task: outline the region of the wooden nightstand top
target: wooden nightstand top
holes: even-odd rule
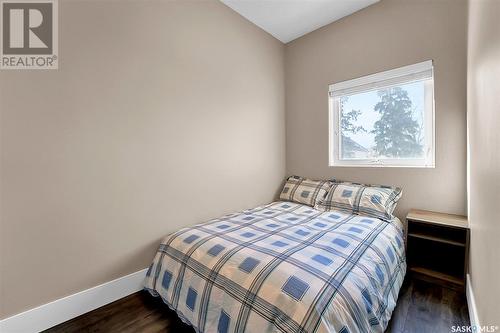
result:
[[[465,216],[435,212],[423,210],[411,209],[407,216],[407,220],[411,220],[415,221],[428,223],[440,225],[449,226],[467,229],[469,228],[468,223],[468,218]]]

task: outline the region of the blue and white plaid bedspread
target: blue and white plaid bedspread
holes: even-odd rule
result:
[[[148,271],[144,287],[154,295],[160,295],[166,304],[177,312],[182,320],[192,325],[197,332],[344,332],[383,332],[393,311],[406,269],[402,225],[398,219],[389,221],[338,212],[321,212],[308,206],[287,202],[277,202],[264,206],[230,215],[174,233],[164,239]]]

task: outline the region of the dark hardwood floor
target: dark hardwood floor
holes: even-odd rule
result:
[[[419,280],[406,279],[403,285],[400,292],[395,310],[389,323],[386,333],[432,333],[451,332],[451,326],[459,326],[470,325],[468,310],[465,294],[457,291]]]
[[[182,323],[175,313],[168,308],[159,298],[154,298],[145,292],[139,292],[47,330],[46,333],[67,332],[157,332],[181,333],[185,332],[194,333],[193,329]],[[386,333],[414,333],[451,332],[451,325],[470,325],[465,297],[462,293],[418,280],[406,280],[401,290],[397,305]]]

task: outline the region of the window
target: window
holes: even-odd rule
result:
[[[330,85],[329,90],[329,126],[330,130],[329,159],[330,166],[362,166],[427,167],[434,167],[434,104],[433,69],[432,60]]]

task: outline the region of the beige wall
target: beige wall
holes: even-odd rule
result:
[[[285,57],[286,79],[286,89],[287,173],[319,178],[333,177],[363,182],[399,185],[405,189],[396,213],[402,218],[411,207],[463,214],[466,209],[466,0],[383,0],[378,3],[311,33],[286,45]],[[396,168],[362,168],[328,167],[328,104],[327,93],[329,84],[430,59],[434,60],[435,72],[436,138],[436,169]]]
[[[179,228],[230,212],[269,202],[276,194],[285,174],[284,89],[284,48],[282,44],[217,1],[179,2],[155,1],[60,1],[60,69],[56,71],[0,71],[1,145],[1,269],[0,318],[4,317],[144,268],[148,265],[162,236]]]
[[[466,206],[466,34],[467,6],[465,0],[385,0],[286,45],[282,44],[216,1],[60,1],[60,69],[56,71],[0,71],[1,150],[0,319],[10,315],[146,267],[161,237],[170,231],[230,212],[271,201],[277,192],[285,174],[285,85],[286,89],[286,173],[321,178],[331,177],[403,186],[405,191],[397,212],[402,217],[410,207],[465,214]],[[376,168],[328,168],[328,121],[327,88],[331,83],[430,59],[434,59],[436,104],[436,169]],[[493,110],[498,100],[483,97],[490,93],[480,83],[497,75],[489,70],[494,49],[486,41],[494,34],[493,13],[488,2],[474,2],[470,9],[470,71],[475,79],[470,86],[471,153],[480,163],[471,163],[472,273],[482,321],[495,318],[491,294],[499,252],[490,247],[498,237],[498,223],[494,222],[493,210],[482,209],[482,205],[494,208],[499,196],[491,180],[499,158],[487,153],[498,148],[498,133],[478,130],[499,121]]]
[[[500,308],[497,303],[500,296],[500,220],[499,215],[500,191],[500,54],[500,0],[471,0],[469,4],[468,59],[468,108],[470,181],[469,208],[469,215],[471,227],[471,277],[481,325],[500,325]]]

